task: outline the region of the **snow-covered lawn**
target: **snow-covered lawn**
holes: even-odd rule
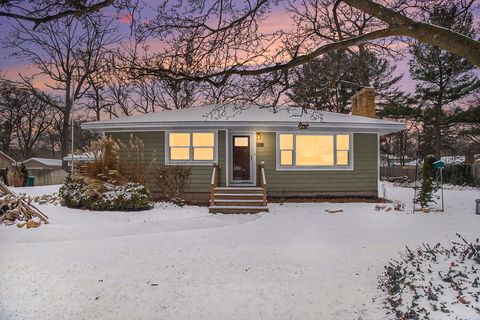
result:
[[[385,264],[407,245],[413,247],[426,243],[448,242],[454,240],[456,231],[471,241],[480,236],[480,215],[474,215],[475,198],[480,198],[479,190],[447,190],[445,194],[446,212],[411,213],[412,190],[386,184],[386,197],[407,202],[406,212],[376,211],[374,203],[350,203],[270,204],[270,214],[250,215],[210,215],[206,207],[178,207],[158,203],[153,210],[141,212],[92,212],[45,205],[39,207],[50,217],[51,224],[28,230],[0,226],[0,319],[279,319],[385,319],[385,312],[377,298],[380,294],[377,277],[383,270]],[[54,191],[57,187],[16,189],[36,194]],[[342,213],[330,214],[325,209],[344,209]]]

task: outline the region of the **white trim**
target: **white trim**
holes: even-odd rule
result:
[[[165,160],[165,165],[170,165],[183,166],[181,165],[190,166],[212,166],[213,164],[218,162],[218,129],[205,130],[199,129],[187,129],[189,130],[181,129],[177,129],[175,130],[162,130],[165,132],[164,145]],[[190,133],[190,139],[193,140],[193,133],[202,132],[214,132],[214,159],[205,161],[195,160],[192,159],[193,155],[192,151],[190,153],[191,160],[170,160],[170,156],[169,135],[170,132],[175,133]],[[193,150],[192,141],[191,141],[189,149]]]
[[[377,132],[377,197],[380,198],[380,191],[381,187],[380,180],[380,160],[381,162],[380,155],[380,136]]]
[[[354,158],[354,140],[353,142],[354,136],[352,132],[341,132],[337,131],[333,132],[323,133],[303,131],[299,132],[298,130],[294,132],[288,131],[276,131],[276,143],[275,147],[276,159],[276,170],[279,171],[354,171],[354,164],[353,162]],[[349,135],[349,141],[350,145],[349,154],[349,166],[340,166],[336,165],[332,166],[296,166],[295,151],[296,153],[296,142],[295,135],[313,135],[334,136],[334,141],[333,145],[334,151],[334,163],[336,163],[336,135]],[[280,134],[293,134],[293,147],[292,154],[293,166],[280,166],[280,157],[279,138]]]
[[[231,157],[228,159],[231,160],[227,163],[229,174],[229,185],[236,185],[249,186],[256,185],[256,132],[248,131],[232,131],[228,133],[229,148],[227,152],[231,153]],[[250,136],[250,179],[243,181],[233,181],[233,144],[231,143],[232,137],[237,135],[246,136]]]
[[[224,130],[225,134],[225,164],[226,168],[223,168],[223,172],[224,170],[225,172],[225,183],[227,187],[230,185],[229,178],[229,171],[231,170],[228,170],[229,166],[229,139],[229,130],[227,129]],[[219,172],[222,172],[222,170],[221,171]]]
[[[84,123],[81,125],[82,129],[120,132],[123,131],[163,131],[172,128],[184,128],[189,129],[193,127],[200,128],[223,129],[232,128],[235,130],[242,130],[277,131],[271,129],[292,130],[298,130],[298,121],[292,122],[276,121],[266,122],[264,121],[252,122],[215,121],[210,122],[186,121],[173,121],[171,122],[157,122],[151,123],[139,122],[117,123],[100,123],[94,122]],[[309,123],[309,130],[317,130],[328,131],[333,129],[337,130],[359,131],[366,130],[373,133],[387,134],[403,130],[406,128],[404,123],[390,123],[386,121],[382,123],[332,122],[327,122]]]

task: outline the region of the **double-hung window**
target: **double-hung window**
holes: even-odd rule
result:
[[[279,133],[277,141],[277,166],[279,170],[312,169],[352,169],[352,160],[351,149],[352,143],[351,134],[325,134],[321,133],[317,134],[307,133],[309,134],[297,133]]]
[[[166,163],[183,164],[205,164],[215,162],[216,132],[167,132],[167,142]]]

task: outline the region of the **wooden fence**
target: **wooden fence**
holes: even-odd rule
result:
[[[34,185],[37,186],[47,185],[62,184],[68,173],[62,169],[49,169],[46,168],[42,169],[28,169],[28,176],[34,176],[35,180]]]
[[[383,165],[380,169],[380,177],[397,177],[408,176],[410,182],[415,181],[416,175],[416,166],[394,166],[388,167]],[[473,176],[475,180],[480,181],[480,164],[466,164],[471,167],[471,171]],[[421,167],[419,164],[419,170],[418,174],[421,175]]]
[[[383,177],[399,177],[408,176],[409,181],[411,182],[415,181],[416,177],[416,166],[389,166],[391,167],[382,166],[380,169],[380,176]]]
[[[472,171],[472,175],[477,179],[475,180],[480,181],[480,164],[476,163],[476,164],[471,165]]]

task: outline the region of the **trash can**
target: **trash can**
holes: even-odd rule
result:
[[[35,176],[29,176],[28,175],[27,182],[26,186],[31,187],[33,187],[34,186]]]

